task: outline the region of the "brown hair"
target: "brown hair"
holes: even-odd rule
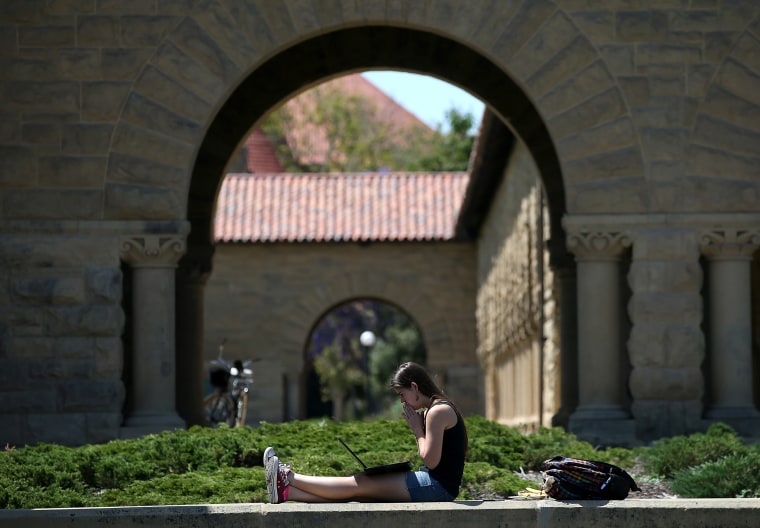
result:
[[[412,383],[416,383],[419,390],[422,394],[434,400],[444,398],[443,390],[438,387],[424,367],[414,362],[407,362],[400,365],[392,377],[390,384],[391,388],[410,388]]]

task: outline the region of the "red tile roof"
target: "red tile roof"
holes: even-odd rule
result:
[[[275,150],[266,134],[258,127],[249,135],[245,143],[247,167],[248,172],[257,173],[279,173],[285,171],[276,155]]]
[[[451,240],[455,237],[455,224],[469,178],[466,172],[442,173],[351,173],[329,174],[227,174],[217,199],[214,232],[216,242],[318,242],[341,241],[418,241]]]

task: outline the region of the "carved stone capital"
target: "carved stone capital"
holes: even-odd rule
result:
[[[632,243],[629,233],[625,231],[605,231],[580,230],[573,232],[569,232],[567,238],[567,249],[578,257],[617,257],[621,255],[625,249],[630,247]]]
[[[734,229],[727,228],[723,229],[706,230],[701,232],[699,238],[700,249],[703,254],[711,259],[723,258],[743,260],[751,258],[753,253],[760,245],[760,229]]]
[[[150,234],[148,235],[137,235],[124,237],[121,242],[120,250],[121,258],[134,267],[176,267],[177,263],[185,252],[185,241],[184,236],[161,234]]]

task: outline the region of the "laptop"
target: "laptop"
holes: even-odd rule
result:
[[[336,438],[363,468],[363,473],[367,475],[376,475],[397,472],[404,472],[413,470],[410,462],[401,462],[369,467],[365,464],[351,448],[346,444],[342,438],[338,437]]]

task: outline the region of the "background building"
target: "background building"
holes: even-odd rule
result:
[[[215,207],[221,183],[242,142],[265,114],[288,98],[336,75],[369,69],[397,69],[430,74],[464,88],[482,100],[497,119],[480,135],[480,169],[473,167],[459,220],[460,232],[478,244],[477,348],[484,377],[486,414],[508,420],[547,414],[547,402],[559,400],[570,430],[597,442],[640,441],[702,429],[713,420],[729,423],[746,436],[758,436],[758,291],[760,231],[759,120],[760,62],[760,7],[751,0],[688,3],[506,0],[502,2],[290,2],[246,1],[95,3],[63,0],[58,2],[5,2],[0,5],[0,113],[0,441],[16,444],[36,441],[93,442],[187,424],[178,412],[177,392],[203,382],[205,285],[213,271]],[[547,257],[518,272],[530,285],[504,283],[505,271],[519,267],[507,247],[532,247],[534,241],[506,231],[501,208],[518,192],[522,217],[541,219]],[[510,408],[510,382],[532,362],[553,369],[550,351],[529,342],[536,337],[559,345],[559,384],[541,378],[540,404]],[[549,308],[537,274],[548,260],[559,316],[558,337],[542,333]],[[544,195],[509,178],[514,168],[532,165]],[[532,322],[490,308],[512,306]],[[524,329],[525,340],[504,333]],[[441,334],[461,335],[453,326]]]

